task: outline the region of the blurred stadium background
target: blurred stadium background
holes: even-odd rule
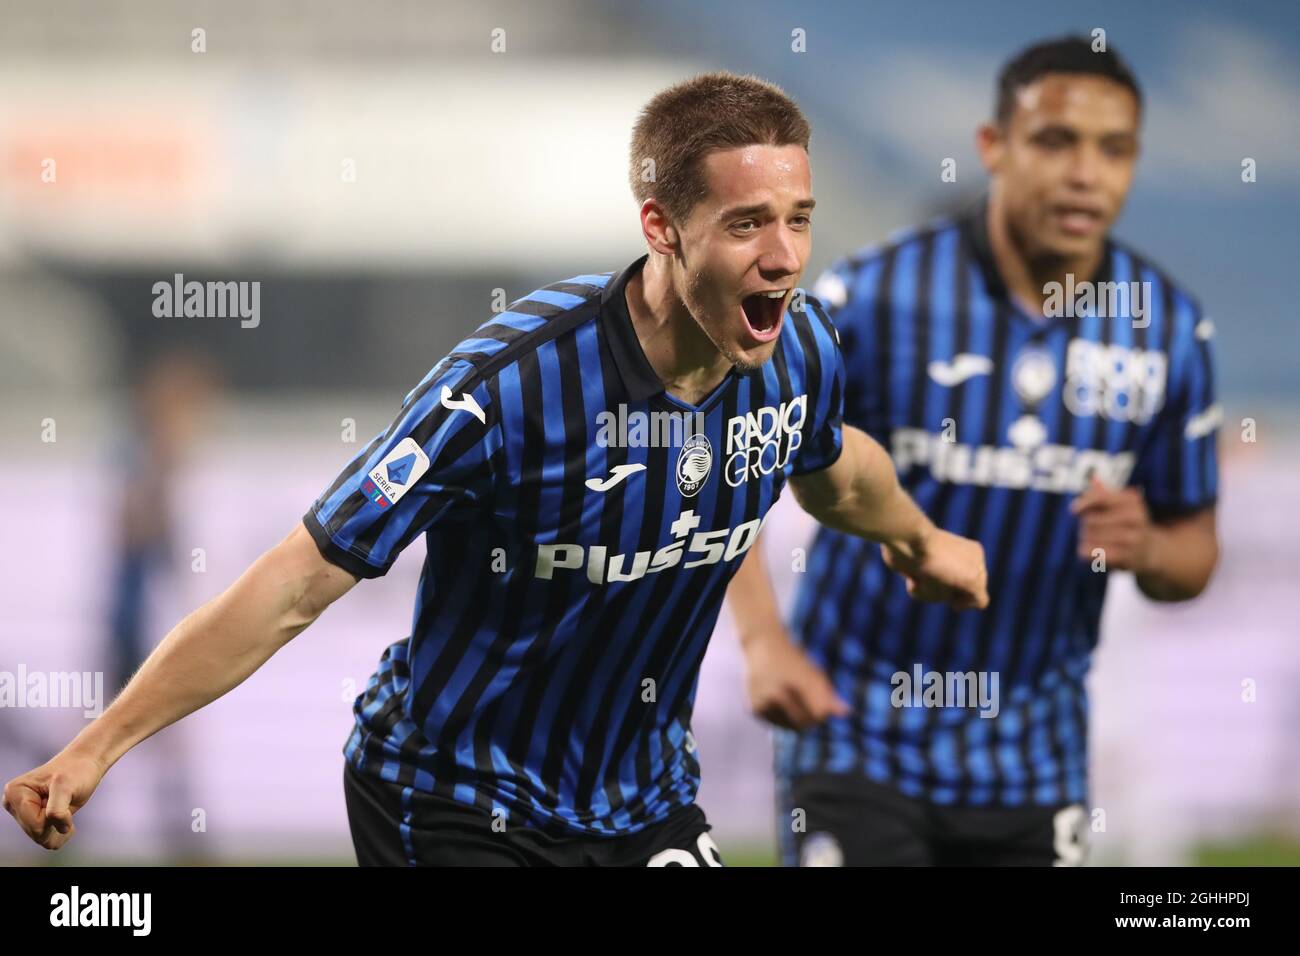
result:
[[[1140,175],[1117,232],[1199,293],[1218,326],[1218,382],[1224,407],[1221,571],[1207,595],[1187,607],[1155,608],[1117,575],[1092,684],[1093,806],[1105,810],[1106,831],[1092,834],[1094,863],[1300,862],[1300,662],[1294,584],[1300,564],[1300,376],[1294,294],[1300,239],[1300,16],[1294,4],[1028,2],[640,2],[296,2],[132,0],[0,2],[0,484],[6,504],[0,564],[0,672],[103,672],[105,694],[186,613],[223,589],[259,554],[280,540],[358,447],[386,424],[404,395],[454,342],[489,315],[496,289],[509,300],[566,275],[620,268],[642,251],[623,170],[634,113],[657,88],[713,67],[757,73],[788,88],[811,116],[818,213],[811,278],[835,257],[979,195],[983,185],[971,136],[992,105],[994,72],[1007,56],[1035,38],[1100,27],[1135,67],[1149,97]],[[353,862],[339,778],[352,701],[387,644],[405,634],[424,544],[414,545],[387,577],[361,586],[239,689],[127,755],[77,818],[78,838],[55,858],[0,824],[0,863]],[[774,861],[770,736],[746,712],[741,664],[725,614],[700,679],[695,726],[705,771],[701,802],[730,863]],[[0,706],[0,779],[46,761],[86,722],[81,708]],[[260,319],[155,317],[153,283],[186,280],[260,282]],[[787,506],[766,543],[778,573],[812,528]],[[939,182],[945,157],[957,159],[958,182]],[[1242,183],[1243,158],[1257,161],[1257,182]],[[1243,418],[1255,420],[1256,442],[1241,441]],[[793,30],[805,30],[807,52],[792,51]]]

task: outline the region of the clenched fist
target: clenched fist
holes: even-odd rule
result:
[[[1103,551],[1107,569],[1132,571],[1140,575],[1148,569],[1153,522],[1141,491],[1133,487],[1109,488],[1094,476],[1088,488],[1071,503],[1070,509],[1079,519],[1079,557],[1091,559],[1097,549]]]
[[[752,713],[771,724],[791,729],[804,729],[821,723],[832,716],[845,716],[849,711],[849,706],[836,692],[827,676],[801,649],[790,641],[781,628],[744,642],[748,692]]]
[[[9,781],[4,787],[3,805],[32,840],[47,849],[58,850],[76,833],[72,815],[87,802],[103,777],[104,769],[97,760],[82,755],[61,753],[42,766]]]
[[[883,562],[906,579],[908,593],[917,600],[943,602],[959,610],[982,609],[988,606],[987,572],[983,547],[979,542],[956,535],[938,528],[932,528],[917,551],[910,556],[887,545],[882,545]]]

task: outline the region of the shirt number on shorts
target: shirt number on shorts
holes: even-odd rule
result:
[[[673,848],[661,851],[650,858],[646,866],[651,867],[681,866],[688,867],[699,867],[701,864],[694,854],[685,849]],[[707,832],[701,832],[696,841],[696,849],[707,867],[723,867],[719,848]]]

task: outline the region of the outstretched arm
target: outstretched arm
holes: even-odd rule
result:
[[[73,834],[72,814],[86,803],[108,769],[135,745],[235,688],[356,584],[357,578],[325,560],[301,523],[278,545],[258,558],[228,589],[184,618],[158,645],[111,706],[49,762],[6,783],[3,804],[33,840],[49,849],[59,849]]]
[[[885,564],[906,578],[909,594],[920,600],[946,601],[959,609],[976,609],[988,606],[987,578],[981,544],[936,528],[899,485],[892,460],[879,444],[857,428],[843,427],[843,452],[831,466],[789,480],[799,505],[828,527],[882,543]]]

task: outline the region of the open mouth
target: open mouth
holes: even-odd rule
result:
[[[1053,212],[1060,227],[1064,232],[1075,235],[1089,235],[1101,228],[1103,220],[1100,210],[1090,207],[1066,205],[1060,205],[1053,208]]]
[[[785,301],[789,290],[770,290],[751,294],[742,299],[742,309],[752,335],[761,342],[769,341],[779,335],[781,320],[785,307]]]

